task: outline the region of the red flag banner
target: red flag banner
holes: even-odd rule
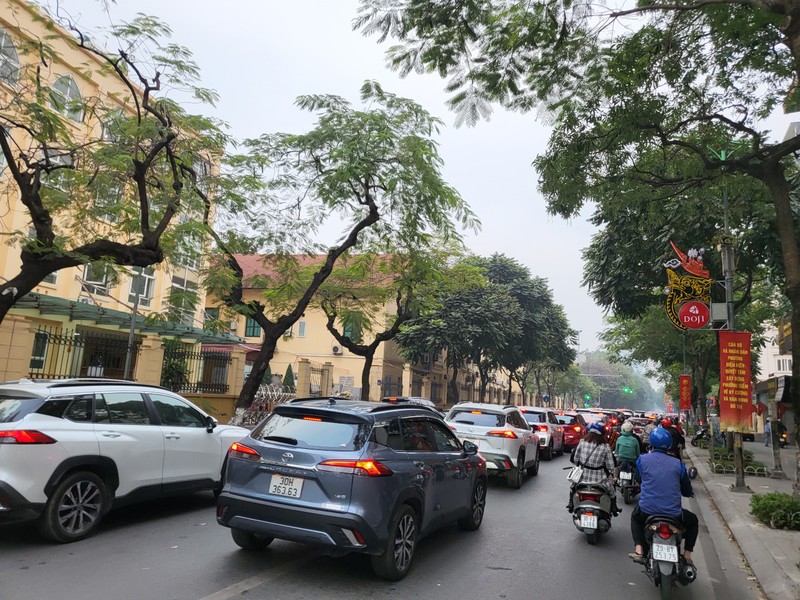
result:
[[[679,406],[680,410],[691,410],[692,406],[691,401],[691,377],[687,375],[679,377],[679,385],[680,397]]]
[[[720,331],[719,336],[720,360],[720,381],[719,396],[720,426],[723,431],[730,429],[737,431],[751,431],[751,415],[753,408],[751,397],[751,355],[750,350],[751,334],[747,332]]]

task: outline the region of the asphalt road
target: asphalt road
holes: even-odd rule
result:
[[[659,598],[659,591],[626,555],[632,550],[629,527],[630,506],[613,523],[612,530],[592,547],[574,527],[564,508],[568,483],[565,478],[566,456],[542,463],[538,478],[527,478],[521,490],[507,489],[502,481],[491,482],[482,529],[469,534],[452,525],[421,541],[409,576],[401,582],[389,583],[374,578],[367,557],[356,555],[335,558],[323,555],[315,548],[279,541],[260,553],[248,553],[235,546],[228,530],[215,524],[213,496],[204,494],[121,509],[110,513],[95,536],[71,545],[51,545],[41,540],[32,528],[19,525],[0,527],[0,600],[223,600],[239,598],[295,600],[316,598],[357,600],[389,597],[463,600],[500,598],[551,599],[591,597],[614,598]],[[681,599],[753,600],[761,597],[717,516],[713,513],[700,485],[695,498],[686,505],[700,516],[701,536],[694,559],[700,571],[697,581],[687,588],[678,588],[674,597]]]

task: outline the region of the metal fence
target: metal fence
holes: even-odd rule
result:
[[[323,371],[323,367],[316,367],[312,366],[310,369],[310,397],[319,397],[323,395],[321,388]],[[327,394],[327,389],[324,393]]]
[[[402,396],[402,378],[393,379],[391,375],[387,375],[381,382],[382,397]]]
[[[430,400],[438,404],[441,400],[442,388],[443,388],[442,384],[435,382],[431,382],[431,395]]]
[[[223,394],[228,392],[228,370],[232,360],[230,351],[209,350],[193,351],[191,346],[176,342],[168,341],[164,347],[164,355],[161,378],[161,385],[173,391],[181,393],[212,393]]]
[[[29,377],[33,379],[59,379],[75,377],[121,378],[125,377],[125,364],[130,351],[128,379],[134,379],[135,368],[140,347],[140,340],[135,338],[129,351],[127,337],[101,333],[95,331],[79,329],[74,330],[40,327],[35,334],[29,366]]]

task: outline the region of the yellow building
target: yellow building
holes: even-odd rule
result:
[[[110,269],[99,262],[53,272],[30,293],[19,299],[0,325],[0,378],[122,377],[169,386],[191,396],[236,396],[242,384],[243,356],[229,351],[203,352],[202,342],[224,343],[237,341],[231,336],[210,335],[202,329],[205,293],[200,283],[202,245],[196,243],[196,251],[149,268]],[[123,114],[133,114],[130,89],[95,54],[75,46],[71,33],[53,24],[33,6],[21,0],[0,0],[0,118],[9,139],[20,153],[47,155],[54,162],[68,158],[42,145],[22,127],[14,126],[20,103],[13,98],[36,99],[62,114],[64,130],[74,139],[115,142],[92,107],[102,102]],[[0,246],[0,275],[7,281],[19,273],[21,241],[32,226],[30,211],[20,202],[20,194],[4,156],[0,152],[0,227],[5,241]],[[104,236],[131,239],[112,215],[93,224],[68,222],[77,218],[66,209],[57,216],[53,228],[58,232],[97,228]],[[37,96],[25,77],[33,68],[47,95]],[[171,308],[171,320],[145,319],[150,315],[165,312]],[[181,292],[196,293],[198,302],[189,302]],[[132,324],[133,307],[137,305],[137,317]],[[38,45],[48,51],[29,52]],[[209,172],[210,163],[199,166]]]

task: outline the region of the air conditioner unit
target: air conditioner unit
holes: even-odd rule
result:
[[[340,355],[343,353],[343,349],[341,345],[337,344],[333,344],[332,347],[332,353],[336,355]]]

